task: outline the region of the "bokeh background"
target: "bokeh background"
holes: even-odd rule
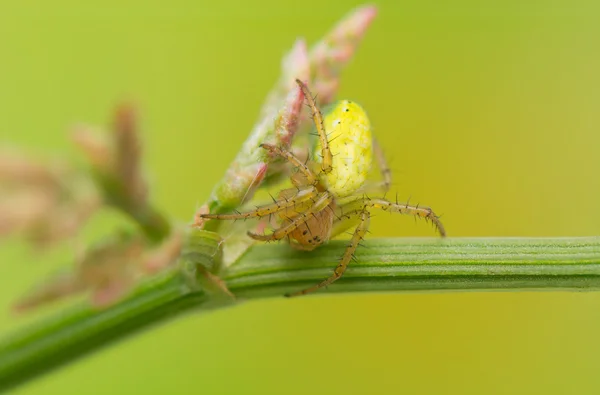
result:
[[[362,103],[369,112],[377,134],[391,159],[398,195],[433,207],[442,214],[450,236],[580,236],[600,234],[600,157],[600,4],[595,0],[403,0],[377,1],[380,13],[344,76],[340,95]],[[131,338],[17,390],[16,394],[161,394],[600,394],[600,293],[475,293],[347,295],[259,301],[208,314],[188,316]],[[70,127],[79,122],[107,125],[114,105],[124,99],[137,104],[143,119],[147,170],[151,176],[155,202],[177,218],[188,221],[197,205],[205,200],[254,123],[263,98],[278,77],[280,59],[299,35],[313,42],[359,2],[351,1],[152,1],[0,0],[0,139],[43,153],[51,150],[63,156],[79,158],[66,137]],[[69,265],[73,251],[68,245],[49,255],[35,254],[13,238],[0,246],[0,335],[20,327],[39,317],[16,317],[8,312],[11,301],[47,273]],[[379,215],[372,220],[373,236],[433,235],[430,227],[407,218]],[[82,238],[95,238],[110,230],[116,220],[109,215],[95,219]]]

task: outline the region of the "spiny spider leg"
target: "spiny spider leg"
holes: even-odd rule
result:
[[[391,170],[388,164],[383,151],[380,145],[377,140],[373,137],[373,152],[375,157],[377,161],[379,170],[382,177],[382,181],[368,183],[355,192],[356,194],[369,193],[382,193],[384,194],[388,192],[392,183],[392,179]]]
[[[321,288],[329,285],[339,279],[344,273],[349,263],[353,258],[356,250],[360,242],[368,230],[370,219],[370,213],[366,210],[361,210],[348,213],[348,215],[359,215],[359,223],[339,263],[335,269],[333,275],[327,279],[316,285],[306,289],[286,295],[288,297],[304,295],[316,291]]]
[[[339,235],[349,229],[357,226],[360,220],[357,214],[361,212],[360,210],[354,211],[349,211],[346,207],[348,206],[341,206],[336,209],[336,217],[332,225],[332,229],[331,233],[330,238],[333,238]]]
[[[322,171],[327,174],[332,171],[332,166],[333,156],[330,149],[326,131],[325,130],[322,113],[317,106],[314,98],[308,87],[300,80],[296,78],[296,82],[302,91],[307,102],[312,112],[312,118],[316,127],[320,139],[322,150]]]
[[[226,220],[234,220],[268,216],[293,207],[298,204],[303,203],[317,196],[319,193],[314,186],[309,186],[303,189],[300,189],[296,195],[288,199],[280,200],[268,205],[262,206],[254,210],[248,212],[232,214],[205,214],[199,215],[203,218]]]
[[[333,200],[333,196],[327,192],[323,192],[313,206],[301,213],[297,216],[290,219],[290,222],[277,229],[273,233],[266,235],[262,235],[251,232],[248,232],[248,235],[255,240],[268,241],[280,240],[284,238],[304,223],[305,223],[315,214],[326,208]]]
[[[373,137],[373,151],[378,164],[379,169],[383,179],[381,182],[381,186],[384,192],[388,192],[392,182],[391,170],[388,164],[383,151],[380,145],[377,140]]]
[[[361,209],[361,207],[365,209],[370,208],[375,208],[390,212],[394,212],[406,215],[410,215],[432,221],[432,222],[442,237],[446,236],[445,229],[439,218],[430,207],[425,207],[413,206],[406,203],[393,203],[383,199],[373,199],[368,197],[364,197],[348,203],[341,207],[342,212],[350,212]]]
[[[306,179],[307,184],[312,185],[317,184],[317,178],[307,165],[306,165],[295,156],[295,155],[288,151],[273,145],[263,143],[260,146],[265,149],[274,154],[280,156],[302,172]]]

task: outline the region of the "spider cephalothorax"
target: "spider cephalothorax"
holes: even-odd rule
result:
[[[380,148],[372,136],[370,123],[364,110],[356,103],[346,100],[338,102],[324,118],[307,86],[301,80],[296,80],[303,93],[310,108],[319,138],[316,149],[317,156],[306,164],[287,150],[268,144],[261,144],[263,148],[289,162],[295,171],[290,179],[295,188],[283,189],[273,203],[249,212],[230,214],[203,214],[203,218],[224,219],[243,219],[276,215],[281,225],[271,233],[263,235],[249,232],[249,236],[259,241],[272,241],[287,238],[293,247],[305,250],[312,250],[347,229],[355,227],[350,243],[331,277],[312,287],[299,291],[288,296],[303,295],[328,285],[340,278],[351,260],[358,245],[368,230],[371,209],[378,209],[430,219],[441,235],[445,237],[445,230],[439,219],[429,207],[412,206],[407,203],[395,203],[382,199],[369,198],[366,194],[387,192],[391,182],[390,172]],[[383,181],[375,183],[366,182],[374,155],[383,176]]]

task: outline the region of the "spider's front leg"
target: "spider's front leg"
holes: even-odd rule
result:
[[[306,185],[316,185],[317,181],[317,177],[310,169],[310,168],[297,158],[294,154],[289,151],[275,146],[270,144],[263,143],[260,146],[273,154],[281,157],[288,162],[294,167],[298,169],[303,175],[305,179]]]
[[[299,190],[295,196],[286,199],[275,201],[274,203],[267,205],[258,207],[254,210],[247,212],[238,212],[234,214],[200,214],[200,218],[224,220],[234,220],[266,217],[297,206],[298,205],[306,202],[316,197],[319,193],[314,186],[309,186]]]
[[[300,80],[296,78],[296,82],[302,91],[312,113],[312,118],[319,136],[321,145],[322,165],[322,172],[326,174],[331,172],[333,169],[333,156],[330,148],[327,134],[325,128],[322,114],[316,103],[315,99],[307,86]]]
[[[248,235],[255,240],[264,241],[271,241],[280,240],[286,237],[300,226],[305,223],[316,214],[329,206],[333,200],[333,196],[327,192],[323,192],[316,201],[314,205],[292,218],[290,218],[290,222],[273,231],[273,233],[266,235],[257,234],[252,232],[248,232]]]
[[[345,215],[348,219],[358,216],[358,224],[343,255],[332,276],[318,284],[312,287],[300,291],[284,295],[290,297],[304,295],[318,290],[319,289],[327,286],[339,279],[344,273],[350,261],[354,258],[354,254],[361,240],[363,240],[365,234],[367,233],[370,222],[370,213],[365,209],[352,212]]]

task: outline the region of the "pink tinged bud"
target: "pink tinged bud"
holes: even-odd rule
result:
[[[55,209],[55,194],[50,191],[41,190],[34,188],[30,188],[27,190],[21,190],[8,195],[3,196],[0,201],[0,235],[21,231],[26,231],[46,217]]]
[[[297,78],[303,81],[309,80],[310,74],[310,66],[306,42],[302,39],[298,39],[289,53],[282,59],[282,73],[284,77],[282,82],[287,92],[297,87],[295,80]]]
[[[337,49],[337,50],[329,52],[329,58],[330,58],[332,62],[340,64],[343,63],[347,63],[351,58],[353,54],[353,49],[351,46],[347,45],[345,46]]]
[[[116,146],[116,173],[124,189],[132,204],[142,205],[146,204],[147,188],[142,178],[140,169],[141,151],[141,145],[138,135],[137,118],[133,108],[130,106],[122,105],[115,112],[114,126]]]
[[[72,134],[72,139],[76,146],[82,150],[94,167],[107,171],[112,166],[111,153],[111,144],[106,136],[88,126],[77,126]]]
[[[319,94],[319,98],[322,103],[329,103],[334,100],[335,95],[339,88],[340,82],[339,84],[339,79],[331,79],[327,80],[322,80],[315,83],[315,89]]]
[[[136,280],[139,276],[139,267],[144,250],[144,246],[140,239],[135,239],[127,242],[114,241],[88,251],[83,257],[79,264],[77,278],[86,289],[92,290],[92,302],[95,307],[102,307],[114,303],[134,286]]]
[[[259,124],[266,122],[271,122],[276,113],[280,111],[282,102],[286,101],[286,96],[297,87],[294,79],[298,78],[304,81],[310,79],[310,68],[311,66],[309,61],[306,43],[303,39],[298,39],[290,51],[284,57],[281,64],[281,76],[278,82],[269,93],[262,107]]]
[[[177,232],[157,248],[147,252],[142,260],[142,269],[145,273],[150,274],[156,273],[174,264],[180,255],[183,244],[183,236],[181,232]]]
[[[280,114],[276,121],[275,126],[276,140],[279,146],[289,147],[295,134],[298,129],[299,116],[303,105],[304,96],[301,90],[297,86],[292,89],[286,98],[284,106],[280,112]]]
[[[92,306],[99,309],[109,307],[122,299],[131,289],[133,285],[133,281],[122,278],[117,278],[105,284],[104,284],[93,291],[91,297],[91,302]]]
[[[351,13],[345,18],[328,34],[318,43],[313,47],[310,53],[310,59],[313,76],[313,91],[319,96],[321,105],[328,104],[334,97],[339,81],[338,75],[354,54],[367,29],[377,14],[377,10],[375,6],[366,6],[357,9]]]
[[[30,158],[13,150],[3,149],[0,153],[0,182],[24,185],[34,185],[38,186],[54,184],[56,177],[52,168],[45,163],[37,162]]]
[[[27,232],[27,238],[38,247],[44,247],[51,246],[52,244],[71,237],[77,233],[91,215],[100,205],[98,200],[66,202],[57,208],[55,203],[47,210],[40,214]]]
[[[342,42],[346,40],[357,40],[361,39],[377,14],[377,8],[374,6],[364,6],[356,9],[338,24],[328,36],[331,41]]]
[[[15,303],[13,310],[18,313],[22,313],[63,298],[67,296],[75,294],[84,290],[84,287],[75,274],[69,274],[60,276],[51,280],[35,289]]]

